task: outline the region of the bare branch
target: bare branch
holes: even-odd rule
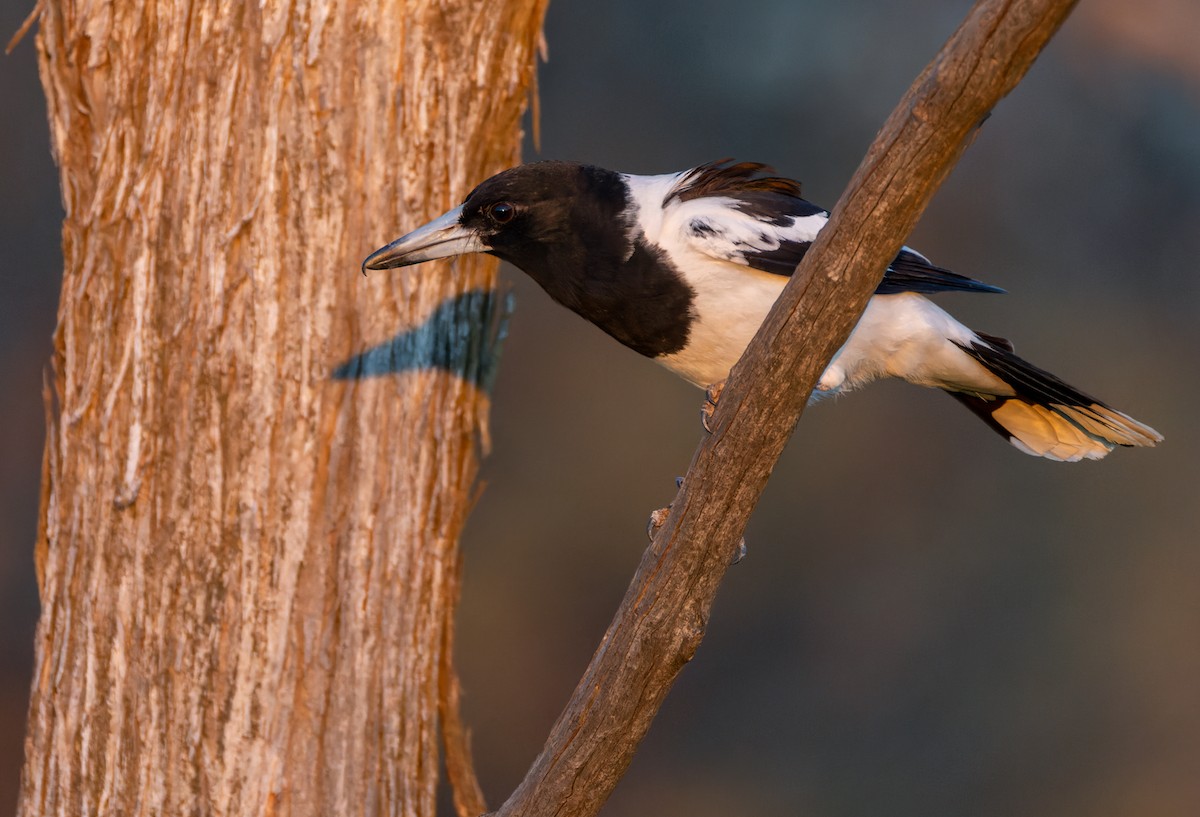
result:
[[[819,375],[848,336],[892,258],[992,107],[1013,89],[1073,7],[1075,0],[982,0],[913,85],[886,122],[818,238],[729,379],[714,418],[715,433],[702,441],[668,518],[648,550],[607,633],[526,778],[499,811],[499,815],[594,815],[616,786],[680,669],[692,657],[703,635],[713,598],[753,509]]]

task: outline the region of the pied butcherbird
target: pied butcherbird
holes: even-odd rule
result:
[[[721,384],[748,344],[830,213],[801,197],[799,184],[755,163],[715,162],[673,174],[649,176],[625,174],[579,163],[544,161],[508,169],[479,184],[458,207],[373,253],[363,262],[363,271],[393,268],[466,253],[488,253],[514,264],[535,280],[550,296],[624,344],[703,388]],[[925,296],[948,291],[995,293],[1002,290],[935,266],[923,255],[905,246],[892,262],[851,335],[820,378],[811,399],[846,392],[886,376],[945,391],[1022,452],[1054,460],[1100,459],[1117,446],[1152,446],[1163,438],[1154,430],[1016,356],[1009,340],[969,329]]]

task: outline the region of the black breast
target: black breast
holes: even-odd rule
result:
[[[553,184],[543,184],[555,192],[542,195],[524,207],[525,221],[518,235],[493,245],[492,252],[519,267],[542,286],[552,298],[588,320],[625,345],[646,356],[655,357],[680,351],[686,345],[692,320],[693,291],[663,253],[640,238],[629,226],[633,207],[626,182],[619,174],[590,166],[561,163],[540,163],[524,167],[548,177],[553,172]]]
[[[579,301],[570,307],[625,345],[650,358],[677,352],[686,346],[693,318],[692,311],[693,291],[659,249],[650,247],[640,239],[634,242],[632,255],[622,263],[614,264],[607,258],[594,259],[581,284]]]

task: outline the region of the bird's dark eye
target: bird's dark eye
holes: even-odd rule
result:
[[[498,202],[493,204],[488,208],[487,213],[490,220],[497,224],[502,225],[509,223],[516,214],[516,210],[515,206],[507,202]]]

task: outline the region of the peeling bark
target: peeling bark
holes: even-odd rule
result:
[[[493,294],[495,264],[472,259],[407,275],[360,277],[358,263],[371,249],[450,207],[474,182],[518,161],[519,132],[546,0],[261,4],[44,0],[37,43],[64,203],[64,274],[47,405],[48,424],[37,562],[42,604],[20,805],[22,815],[279,814],[433,814],[437,770],[438,700],[457,572],[458,538],[475,479],[501,306]]]

